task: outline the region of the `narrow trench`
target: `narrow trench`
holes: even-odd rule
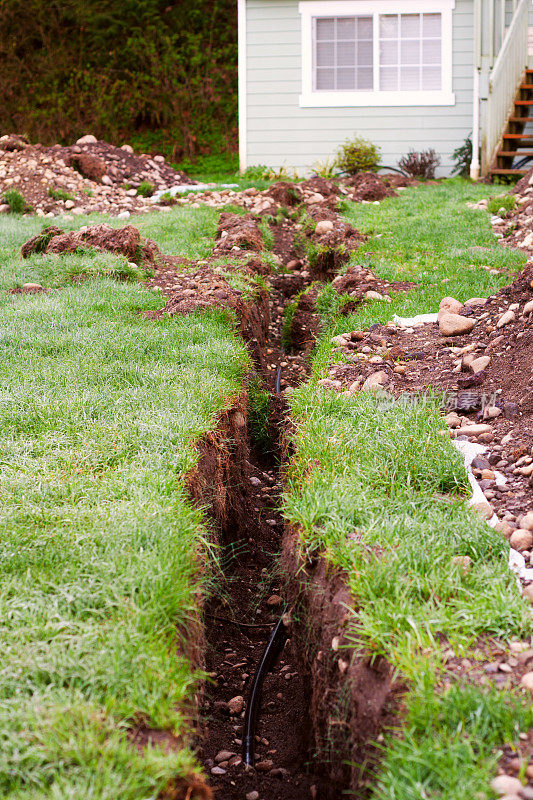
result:
[[[319,796],[310,765],[311,724],[309,717],[309,689],[300,672],[294,646],[289,636],[273,668],[265,677],[255,739],[255,769],[247,768],[242,759],[244,711],[252,680],[272,631],[284,612],[283,579],[279,565],[283,531],[283,519],[279,508],[282,489],[280,471],[280,436],[283,426],[284,402],[276,392],[276,378],[281,366],[281,389],[296,384],[308,374],[304,354],[286,355],[281,344],[284,307],[306,282],[301,276],[288,274],[274,278],[270,302],[271,322],[263,359],[263,380],[269,392],[271,447],[265,447],[250,438],[248,458],[241,469],[241,486],[230,523],[219,533],[223,547],[224,578],[222,588],[208,603],[205,616],[207,644],[206,668],[213,680],[207,686],[202,709],[204,735],[201,756],[217,800],[302,800]],[[277,252],[281,251],[284,262],[299,255],[293,248],[293,238],[288,228],[274,228]]]

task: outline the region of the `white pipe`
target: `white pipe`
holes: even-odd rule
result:
[[[239,143],[239,160],[240,172],[243,173],[247,167],[247,53],[246,0],[238,0],[238,91]]]
[[[470,168],[470,176],[472,180],[478,180],[480,176],[479,145],[479,122],[480,118],[479,97],[479,69],[474,65],[473,84],[473,111],[472,134],[472,158]]]

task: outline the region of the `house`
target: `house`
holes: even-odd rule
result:
[[[339,144],[357,134],[381,146],[383,165],[394,166],[406,151],[434,148],[441,157],[440,175],[449,174],[453,166],[452,152],[471,134],[473,143],[472,176],[525,172],[524,159],[533,154],[533,109],[533,70],[528,70],[528,36],[533,19],[533,0],[239,0],[239,119],[241,169],[260,163],[274,168],[287,167],[306,174],[316,163],[330,160]]]

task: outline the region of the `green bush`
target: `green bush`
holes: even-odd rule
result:
[[[16,190],[8,190],[3,197],[3,202],[10,206],[11,213],[23,214],[33,210],[26,202],[22,194]]]
[[[452,174],[457,174],[462,177],[466,178],[470,177],[470,168],[473,152],[471,133],[466,138],[463,144],[455,149],[452,155],[455,165]]]
[[[360,137],[355,137],[354,139],[348,140],[342,145],[338,149],[335,161],[335,165],[342,171],[352,175],[362,172],[369,171],[375,171],[379,168],[380,162],[381,152],[379,147],[370,141]]]
[[[143,181],[137,188],[137,194],[143,197],[150,197],[153,195],[155,188],[154,184],[150,183],[151,182]]]
[[[490,198],[486,209],[492,214],[499,214],[502,208],[506,212],[513,210],[516,206],[515,196],[508,194],[503,194]]]
[[[60,188],[55,187],[50,185],[47,192],[48,196],[57,201],[75,200],[71,194]]]

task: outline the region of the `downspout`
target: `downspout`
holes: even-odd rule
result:
[[[240,172],[243,174],[247,167],[247,45],[246,4],[247,0],[238,0],[238,112],[239,122],[238,126],[239,132],[239,162]]]
[[[472,158],[470,168],[470,176],[472,180],[478,180],[480,176],[480,163],[479,159],[480,137],[480,94],[479,87],[480,81],[481,53],[481,0],[474,0],[474,55],[473,78],[473,112],[472,135]]]

